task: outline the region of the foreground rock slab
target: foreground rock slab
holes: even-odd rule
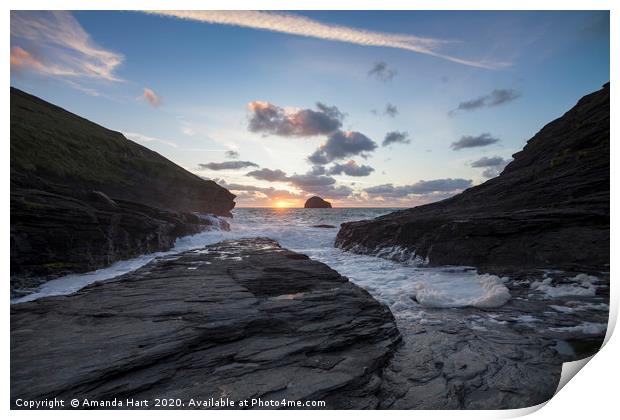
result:
[[[91,285],[70,296],[51,297],[11,306],[11,403],[14,407],[16,399],[39,400],[47,398],[108,400],[129,398],[152,401],[156,398],[191,399],[204,400],[223,398],[236,401],[255,398],[266,400],[325,400],[327,408],[373,408],[379,405],[380,375],[400,338],[393,316],[387,307],[325,265],[281,247],[270,239],[255,238],[221,243],[156,261],[136,271],[110,281]]]

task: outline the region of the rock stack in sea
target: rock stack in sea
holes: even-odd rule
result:
[[[610,219],[610,91],[608,82],[602,89],[584,97],[566,114],[542,128],[515,157],[499,176],[443,201],[392,213],[372,220],[344,223],[337,236],[336,246],[359,253],[416,256],[434,265],[469,265],[497,271],[534,268],[609,271]]]
[[[310,198],[305,202],[304,208],[332,208],[331,203],[317,196],[314,196]]]
[[[107,129],[17,89],[11,88],[10,172],[11,190],[11,291],[17,293],[55,276],[88,271],[108,265],[115,261],[150,252],[168,250],[179,236],[195,233],[209,227],[213,219],[198,214],[230,216],[235,196],[212,181],[201,179],[158,154],[126,138],[120,133]]]

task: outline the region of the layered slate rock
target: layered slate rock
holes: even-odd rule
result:
[[[360,253],[381,254],[410,259],[416,257],[435,265],[453,264],[481,267],[491,270],[534,268],[559,268],[569,270],[609,270],[610,167],[609,83],[603,89],[582,98],[577,105],[560,118],[548,124],[530,140],[522,151],[515,154],[514,159],[499,176],[447,200],[389,214],[373,220],[345,223],[337,235],[336,246]]]
[[[48,278],[74,272],[83,272],[102,267],[119,259],[133,257],[143,253],[169,249],[178,236],[196,232],[209,223],[192,213],[230,216],[235,196],[212,181],[207,181],[187,171],[160,155],[127,139],[120,133],[107,129],[17,89],[11,88],[10,176],[11,186],[11,290],[31,287]]]
[[[310,198],[305,202],[304,208],[332,208],[331,203],[317,196],[314,196]]]
[[[364,408],[377,406],[381,369],[386,365],[400,336],[390,310],[326,265],[282,248],[270,239],[256,238],[225,242],[158,260],[136,271],[107,282],[91,285],[70,296],[51,297],[11,306],[11,404],[17,399],[39,400],[50,397],[107,400],[118,398],[152,399],[157,397],[207,400],[211,398],[281,400],[325,400],[328,408],[350,407]]]

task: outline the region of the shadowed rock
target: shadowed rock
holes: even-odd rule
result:
[[[11,306],[11,405],[18,398],[37,400],[51,397],[107,400],[115,398],[151,399],[156,398],[206,399],[223,397],[235,400],[258,398],[273,400],[326,400],[328,409],[349,406],[360,408],[377,406],[381,370],[387,362],[400,336],[391,312],[367,293],[325,265],[279,247],[275,241],[259,238],[225,242],[158,260],[138,270],[111,281],[91,285],[70,296],[52,297]]]
[[[371,220],[343,224],[336,238],[336,246],[359,253],[395,255],[406,258],[416,256],[434,265],[454,264],[481,267],[492,271],[529,268],[559,268],[569,270],[590,270],[607,271],[609,266],[610,167],[609,83],[602,89],[584,97],[565,115],[547,125],[529,141],[523,150],[513,155],[514,159],[499,176],[446,200],[393,213]]]
[[[310,198],[305,202],[304,208],[332,208],[331,203],[322,199],[323,198],[316,196],[314,196]]]
[[[45,279],[64,274],[94,270],[120,259],[133,257],[143,253],[170,249],[178,236],[199,232],[211,223],[190,213],[194,212],[230,216],[234,195],[214,182],[205,180],[187,171],[160,155],[126,138],[120,133],[107,129],[17,89],[11,88],[10,174],[11,188],[11,288],[14,293],[18,288],[33,287]]]

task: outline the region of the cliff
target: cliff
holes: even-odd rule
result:
[[[336,238],[336,246],[356,252],[410,259],[415,256],[435,265],[469,265],[494,270],[540,268],[608,270],[610,234],[609,228],[610,206],[610,89],[607,83],[602,89],[584,97],[566,114],[542,128],[515,157],[499,176],[443,201],[396,212],[371,220],[343,224]]]
[[[177,237],[198,232],[212,225],[211,219],[200,217],[194,213],[208,213],[229,217],[235,195],[213,182],[201,179],[154,152],[127,139],[119,133],[109,130],[17,89],[11,88],[10,169],[11,195],[11,292],[34,287],[41,282],[59,275],[88,271],[144,253],[166,250],[172,247]]]

